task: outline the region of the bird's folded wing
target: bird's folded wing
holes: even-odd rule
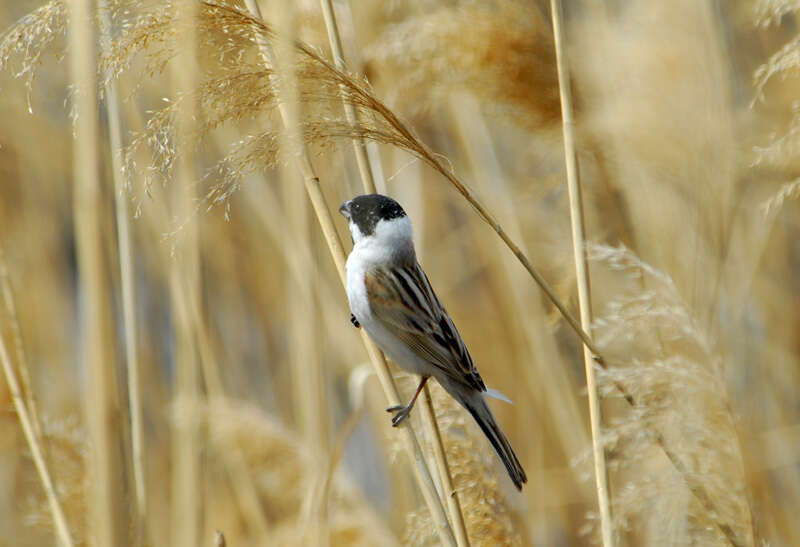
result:
[[[454,380],[484,391],[485,387],[456,328],[434,293],[423,270],[416,263],[405,267],[385,268],[376,268],[366,272],[365,281],[367,294],[373,315],[383,326],[404,343],[416,354],[438,368]]]

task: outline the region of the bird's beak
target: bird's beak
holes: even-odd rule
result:
[[[345,218],[349,220],[350,218],[350,200],[348,200],[343,202],[340,206],[338,210]]]

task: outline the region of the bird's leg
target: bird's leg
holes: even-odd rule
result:
[[[416,400],[424,387],[430,376],[423,376],[417,388],[415,393],[408,404],[404,406],[398,405],[387,408],[387,411],[394,413],[392,420],[392,424],[395,428],[404,420],[408,417],[414,405]]]
[[[351,313],[350,316],[350,321],[356,328],[360,328],[361,326],[359,322],[354,315],[354,314]]]

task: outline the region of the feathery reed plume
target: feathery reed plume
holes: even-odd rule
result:
[[[766,27],[772,24],[780,22],[782,17],[790,13],[798,11],[800,6],[796,0],[757,0],[755,5],[756,23],[762,26]]]
[[[783,79],[800,74],[800,35],[796,35],[761,65],[754,72],[755,88],[754,97],[751,103],[751,109],[758,103],[766,101],[766,86],[777,78]],[[754,146],[754,156],[753,165],[764,164],[768,166],[776,166],[787,162],[796,157],[800,149],[800,105],[793,103],[791,120],[785,133],[781,135],[772,134],[770,143],[765,146]],[[756,22],[764,28],[779,24],[784,16],[793,13],[800,13],[800,4],[794,1],[784,0],[759,0],[756,9]],[[793,180],[782,185],[777,193],[762,203],[762,210],[765,216],[774,217],[788,200],[797,199],[800,195],[800,180]]]
[[[262,536],[255,536],[250,529],[238,535],[241,542],[274,545],[302,545],[308,537],[307,522],[302,514],[304,496],[317,476],[314,460],[308,446],[297,436],[253,405],[219,399],[192,403],[181,398],[174,404],[174,418],[180,421],[190,421],[207,429],[209,438],[209,470],[206,476],[212,489],[223,491],[226,487],[223,480],[224,470],[217,467],[225,458],[224,453],[233,450],[239,451],[247,468],[251,470],[251,476],[265,515],[269,515],[270,525]],[[329,526],[332,545],[394,545],[398,542],[386,528],[381,526],[369,506],[355,492],[345,475],[337,474],[330,483],[331,512]],[[226,530],[226,535],[233,537],[233,532],[241,529],[239,515],[229,507],[224,497],[217,499],[208,499],[208,515],[214,515],[213,527]]]
[[[430,389],[430,395],[434,399],[437,419],[439,424],[444,447],[448,455],[448,465],[458,492],[470,545],[477,546],[504,545],[522,545],[522,539],[514,524],[512,508],[503,493],[497,478],[497,460],[472,419],[438,384],[434,383]],[[435,545],[434,531],[427,516],[420,512],[413,512],[408,518],[406,537],[408,543],[414,545]]]
[[[776,194],[761,204],[761,209],[764,215],[768,217],[774,217],[783,207],[786,201],[800,198],[800,179],[784,184]]]
[[[541,10],[530,2],[505,0],[501,2],[456,3],[432,9],[420,15],[415,15],[389,27],[367,50],[368,65],[378,84],[389,93],[387,100],[401,110],[415,117],[438,106],[456,89],[466,89],[488,104],[500,106],[497,110],[511,120],[533,130],[554,125],[559,121],[560,108],[556,70],[553,54],[553,35]]]
[[[47,446],[48,459],[58,463],[57,481],[54,485],[56,494],[63,510],[64,524],[69,533],[66,537],[61,535],[60,526],[54,522],[48,503],[41,499],[41,495],[37,493],[24,500],[24,517],[25,525],[34,529],[40,528],[51,537],[55,535],[61,545],[84,545],[90,536],[87,509],[89,482],[86,469],[88,462],[87,437],[76,414],[52,419],[45,415],[42,419],[42,444]]]
[[[28,109],[32,112],[30,97],[37,67],[41,64],[43,54],[51,47],[57,38],[66,34],[68,21],[68,4],[62,0],[52,0],[23,17],[14,25],[0,35],[0,70],[12,69],[15,78],[24,78],[25,84],[28,91]],[[20,57],[18,66],[14,65],[11,60],[16,57]]]
[[[13,353],[12,362],[16,361],[21,381],[27,409],[30,414],[33,430],[37,440],[41,441],[42,433],[42,427],[35,395],[33,391],[33,387],[19,324],[13,292],[9,278],[4,251],[0,246],[0,288],[5,309],[5,324],[9,325],[13,339]]]
[[[610,425],[606,434],[609,465],[626,484],[613,499],[615,524],[621,530],[638,530],[646,544],[672,544],[683,543],[748,545],[753,543],[750,511],[746,497],[742,456],[726,391],[721,375],[722,364],[710,341],[679,294],[671,278],[641,260],[626,249],[598,245],[590,247],[591,259],[598,267],[606,268],[628,285],[596,321],[597,341],[608,355],[624,359],[629,364],[610,367],[598,373],[598,381],[607,395],[623,383],[638,403],[631,414]],[[654,457],[657,452],[651,444],[656,430],[659,444],[667,445],[679,464]],[[644,276],[648,290],[634,282]],[[636,520],[649,522],[641,527],[633,525]],[[696,495],[698,485],[705,494]],[[709,512],[708,502],[715,508]]]
[[[43,487],[46,494],[51,513],[51,518],[54,523],[58,540],[62,547],[71,547],[73,543],[70,532],[49,471],[45,462],[41,444],[41,438],[37,439],[36,433],[14,371],[4,337],[0,334],[0,364],[11,392],[14,405],[28,445],[30,449]]]

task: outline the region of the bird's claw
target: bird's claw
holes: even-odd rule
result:
[[[354,314],[351,313],[350,317],[350,321],[356,328],[360,328],[361,326],[359,322],[354,315]]]
[[[393,427],[397,427],[409,416],[411,409],[409,406],[396,405],[385,409],[389,412],[394,413],[394,415],[392,418],[392,423]]]

